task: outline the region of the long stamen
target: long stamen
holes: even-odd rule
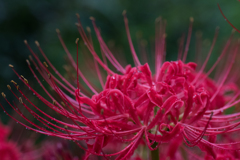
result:
[[[182,62],[183,61],[185,63],[187,56],[189,48],[191,37],[192,31],[193,21],[194,21],[193,17],[190,17],[190,23],[189,27],[187,40],[184,53],[183,56]]]
[[[101,85],[104,90],[104,85],[101,74],[99,69],[98,64],[94,58],[93,57],[94,61],[94,62],[97,74]],[[93,45],[92,39],[91,36],[91,31],[90,27],[87,27],[87,33],[88,31],[90,41],[92,44]]]
[[[115,73],[109,69],[101,60],[98,56],[96,52],[95,52],[93,47],[91,43],[89,41],[87,37],[81,24],[80,17],[77,13],[78,23],[76,24],[79,32],[84,41],[84,42],[87,46],[90,52],[101,66],[102,66],[108,73],[113,74]]]
[[[217,36],[218,36],[219,28],[216,28],[215,35],[213,39],[213,41],[210,49],[206,59],[203,64],[201,68],[198,73],[198,75],[197,75],[192,83],[193,84],[196,82],[204,70],[209,59],[211,55],[213,49],[216,42]]]
[[[230,37],[224,47],[222,51],[220,56],[219,56],[217,60],[212,66],[208,72],[204,75],[203,74],[203,78],[200,79],[202,80],[197,81],[196,86],[197,86],[202,83],[202,81],[206,79],[212,72],[216,67],[225,54],[226,54],[229,47],[231,43],[233,36],[234,31],[233,31]]]
[[[100,46],[105,55],[114,67],[119,71],[124,74],[125,72],[125,70],[116,59],[111,52],[103,40],[101,36],[100,32],[95,23],[95,19],[93,17],[89,18],[92,20],[92,23],[97,36],[98,40],[100,44]]]
[[[129,28],[128,25],[128,20],[126,15],[126,11],[124,10],[122,14],[123,14],[124,18],[125,26],[128,39],[128,40],[130,47],[131,52],[134,60],[135,66],[140,66],[141,64],[136,54],[132,41],[130,34]]]
[[[76,58],[77,64],[77,70],[79,68],[79,64],[78,51],[78,44],[79,38],[77,38],[75,42],[76,43],[77,51],[77,60]],[[78,73],[80,72],[77,72],[77,88],[79,91],[79,76]]]
[[[211,98],[210,101],[213,101],[214,99],[220,91],[220,90],[224,83],[232,67],[235,60],[236,55],[238,51],[238,46],[236,46],[235,50],[232,57],[230,64],[225,74],[224,73],[224,77],[222,79],[220,84],[219,85],[217,90]],[[239,43],[238,44],[239,46]]]
[[[232,28],[234,28],[239,34],[240,32],[240,30],[237,29],[226,17],[223,13],[223,11],[222,11],[220,6],[221,5],[217,4],[220,11],[225,20],[230,24]]]

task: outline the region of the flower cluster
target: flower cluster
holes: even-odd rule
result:
[[[153,74],[148,63],[142,65],[138,58],[131,39],[126,12],[123,13],[127,36],[135,66],[128,65],[123,67],[107,46],[102,37],[100,32],[95,23],[95,19],[91,17],[92,23],[102,51],[102,58],[97,54],[93,46],[90,35],[91,31],[87,28],[88,34],[86,34],[78,16],[77,28],[83,40],[93,57],[97,75],[103,90],[99,92],[91,84],[78,67],[78,56],[76,61],[72,57],[63,40],[58,29],[57,34],[73,68],[77,74],[75,86],[59,73],[49,60],[41,48],[39,42],[35,42],[46,62],[42,63],[37,55],[30,47],[26,41],[24,41],[33,56],[27,62],[30,70],[49,98],[45,98],[32,88],[25,77],[17,73],[12,65],[9,65],[22,81],[42,102],[67,120],[60,120],[48,114],[30,100],[22,91],[16,82],[12,81],[13,85],[23,97],[18,97],[8,84],[8,87],[19,101],[40,124],[33,122],[21,112],[19,108],[9,102],[3,92],[2,95],[10,105],[30,126],[9,115],[16,121],[31,130],[47,135],[54,136],[74,141],[79,147],[86,151],[84,158],[88,159],[92,155],[102,156],[106,159],[113,157],[117,159],[144,159],[150,157],[160,159],[200,159],[204,156],[208,159],[235,159],[240,157],[238,152],[239,146],[238,138],[234,137],[238,131],[240,113],[225,114],[226,110],[238,104],[240,91],[235,82],[238,80],[237,71],[233,66],[238,52],[239,42],[233,42],[232,35],[226,43],[218,59],[207,72],[204,71],[213,50],[218,34],[217,28],[213,41],[206,59],[197,71],[197,64],[193,62],[186,63],[187,55],[191,37],[193,18],[190,18],[190,24],[185,47],[183,38],[180,43],[178,61],[165,61],[166,48],[165,39],[165,23],[160,19],[156,19],[155,73]],[[58,96],[54,97],[44,86],[30,65],[30,61]],[[226,57],[226,65],[219,70],[215,80],[208,77]],[[79,77],[83,80],[93,94],[88,97],[87,92],[79,82]],[[102,73],[103,68],[108,75],[105,82]],[[146,147],[151,151],[151,155],[147,154]],[[78,38],[76,44],[78,48]],[[53,70],[54,74],[49,71]]]
[[[0,125],[0,133],[1,131],[0,140],[0,156],[2,160],[6,160],[13,159],[19,160],[20,158],[20,152],[15,143],[12,142],[7,140],[7,138],[9,135],[10,130],[9,128],[4,126],[1,123]]]
[[[16,133],[16,130],[19,130],[17,126],[15,126],[11,123],[5,126],[4,125],[0,123],[0,133],[1,131],[0,140],[0,156],[1,160],[55,160],[59,159],[70,160],[78,160],[78,158],[73,156],[72,155],[69,149],[69,146],[65,143],[60,141],[56,142],[56,140],[51,140],[50,142],[46,141],[42,141],[41,144],[35,145],[36,138],[37,140],[36,135],[33,134],[29,137],[27,139],[25,135],[24,137],[24,128],[20,129],[20,132]]]

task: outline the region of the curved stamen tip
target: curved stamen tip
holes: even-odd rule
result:
[[[59,33],[60,33],[60,31],[57,27],[56,29],[56,32]]]
[[[123,16],[127,14],[125,13],[128,11],[124,10],[123,10],[122,14]]]
[[[7,87],[10,91],[11,90],[11,86],[9,85],[7,85]]]
[[[95,21],[95,18],[91,16],[89,19],[93,21]]]
[[[27,44],[28,44],[27,40],[24,40],[24,43]]]
[[[194,22],[194,18],[192,17],[190,17],[190,22]]]
[[[76,44],[78,44],[79,39],[78,37],[75,41]]]
[[[77,18],[80,18],[80,16],[77,12],[76,14]]]
[[[30,65],[30,63],[28,59],[26,59],[27,64]]]
[[[38,41],[35,41],[35,43],[39,48],[40,45]]]
[[[9,67],[13,68],[14,66],[11,64],[9,64]]]
[[[2,98],[6,98],[6,94],[5,96],[4,92],[3,92],[0,94],[4,97]]]
[[[91,30],[91,29],[88,25],[86,28],[87,32],[89,32],[90,34]]]
[[[29,59],[32,60],[32,56],[30,55],[29,54]]]

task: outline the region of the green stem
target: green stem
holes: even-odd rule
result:
[[[154,160],[159,160],[159,148],[158,148],[155,150],[151,151],[151,159]],[[152,146],[154,149],[157,145],[157,144],[156,141]]]

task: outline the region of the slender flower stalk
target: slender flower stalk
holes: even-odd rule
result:
[[[39,43],[36,40],[36,45],[46,62],[41,62],[37,54],[31,49],[26,40],[24,42],[32,54],[27,61],[28,67],[48,97],[44,97],[34,90],[26,78],[18,73],[11,64],[10,66],[15,73],[40,101],[67,120],[58,119],[52,116],[33,103],[22,91],[18,84],[12,80],[12,86],[17,89],[8,88],[17,99],[40,124],[32,121],[20,111],[17,105],[10,103],[3,92],[2,95],[12,109],[20,115],[26,122],[19,121],[9,114],[1,104],[2,109],[14,120],[24,126],[36,132],[74,141],[79,147],[86,151],[84,158],[88,159],[91,155],[101,156],[106,159],[113,157],[117,159],[128,159],[133,158],[171,159],[200,158],[199,154],[209,159],[215,159],[221,157],[226,158],[230,156],[239,158],[239,154],[233,154],[236,150],[240,149],[239,140],[232,140],[229,135],[239,132],[240,113],[224,114],[226,110],[237,105],[240,101],[239,97],[240,91],[235,83],[239,79],[235,74],[238,70],[233,66],[239,50],[239,42],[235,42],[232,34],[226,43],[219,57],[207,72],[206,66],[213,50],[217,39],[219,29],[217,28],[208,54],[200,69],[196,70],[197,64],[193,62],[186,62],[192,34],[193,18],[190,18],[190,23],[186,43],[184,48],[184,36],[181,38],[179,52],[177,61],[165,61],[166,47],[166,35],[165,31],[166,25],[160,17],[156,21],[155,56],[155,73],[152,72],[148,63],[142,64],[138,57],[131,39],[126,13],[124,10],[123,14],[127,37],[130,49],[135,66],[128,65],[124,67],[114,56],[104,41],[93,17],[90,18],[101,48],[102,56],[95,51],[91,38],[91,31],[88,27],[86,33],[77,14],[78,22],[76,26],[84,43],[93,57],[96,74],[102,87],[102,91],[98,91],[84,75],[79,68],[78,53],[79,39],[76,40],[77,54],[76,61],[72,56],[64,42],[58,29],[56,30],[59,39],[77,76],[73,84],[60,74],[44,53]],[[50,86],[58,96],[57,98],[49,92],[33,69],[30,61],[41,76]],[[209,77],[226,57],[226,64],[214,80]],[[151,150],[151,156],[140,152],[141,148]],[[89,92],[84,88],[85,84],[91,91],[91,96],[88,96]],[[102,69],[107,73],[107,77],[103,78]],[[217,137],[228,137],[221,141]],[[83,80],[84,84],[79,83],[79,79]],[[20,93],[21,97],[17,96],[16,91]],[[198,146],[192,149],[188,147]],[[200,154],[197,148],[201,150]]]

